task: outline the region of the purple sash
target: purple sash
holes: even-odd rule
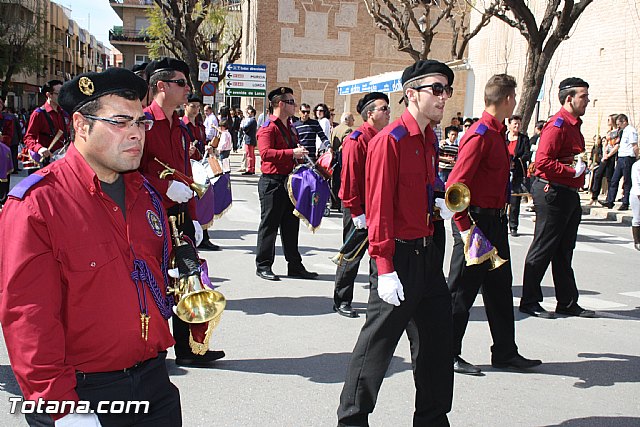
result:
[[[196,197],[196,212],[198,219],[198,221],[204,229],[208,228],[213,224],[215,211],[214,208],[215,204],[214,199],[214,191],[213,186],[209,186],[209,187],[201,199]]]
[[[231,207],[232,201],[232,194],[230,177],[230,173],[225,173],[213,184],[214,202],[214,218],[219,218]]]
[[[7,181],[8,177],[13,171],[13,166],[11,152],[10,148],[4,144],[5,143],[0,142],[0,181],[5,182]]]
[[[325,208],[330,196],[330,189],[328,183],[312,170],[305,166],[305,165],[300,166],[289,176],[287,185],[289,196],[295,207],[294,214],[300,218],[308,227],[313,233],[319,228]]]
[[[466,265],[468,266],[481,264],[492,257],[497,255],[497,250],[486,237],[480,229],[476,225],[472,225],[470,232],[465,243],[465,247],[464,251],[466,260]]]

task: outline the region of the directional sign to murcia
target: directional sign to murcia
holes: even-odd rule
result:
[[[228,64],[226,70],[226,96],[256,97],[262,97],[266,95],[266,65],[236,64]]]

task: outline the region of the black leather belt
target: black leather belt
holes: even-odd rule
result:
[[[433,242],[433,236],[425,236],[425,237],[409,240],[395,239],[396,242],[400,243],[414,247],[420,247],[418,248],[427,247]]]
[[[158,361],[159,357],[163,355],[166,357],[166,352],[159,352],[159,356],[144,361],[138,362],[130,367],[114,371],[105,372],[87,373],[80,371],[76,371],[76,376],[80,378],[107,378],[114,375],[132,372],[137,370],[155,361]]]
[[[288,177],[290,175],[274,174],[264,174],[264,173],[260,176],[278,181],[285,181]]]
[[[557,183],[551,182],[545,179],[539,178],[538,177],[538,181],[544,184],[547,184],[552,186],[555,187],[567,190],[573,192],[577,193],[579,189],[575,187],[572,187],[565,185]]]
[[[506,208],[499,209],[493,208],[483,208],[475,206],[469,206],[468,209],[469,212],[475,214],[491,216],[495,216],[502,217],[506,215]]]

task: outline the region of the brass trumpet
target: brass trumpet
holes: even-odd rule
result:
[[[201,270],[199,264],[192,266],[196,261],[191,259],[191,256],[184,260],[189,267],[189,273],[181,274],[179,278],[171,280],[173,285],[167,289],[168,294],[173,294],[177,302],[174,312],[180,319],[187,323],[204,323],[215,319],[219,319],[226,305],[226,299],[220,292],[208,289],[205,289],[200,277]],[[191,245],[180,237],[176,224],[176,216],[170,216],[169,219],[175,246],[173,256],[170,262],[170,268],[175,268],[178,264],[177,255],[178,257],[178,248]]]
[[[345,253],[349,252],[348,248],[352,245],[351,241],[356,233],[357,229],[354,228],[347,240],[336,255],[330,258],[331,261],[339,267],[343,262],[351,262],[355,260],[360,254],[368,242],[368,235],[366,235],[364,239],[358,244],[356,251],[353,256],[349,258],[345,258]]]
[[[199,198],[203,197],[208,188],[208,186],[196,183],[192,178],[162,162],[158,158],[154,158],[154,160],[165,168],[165,169],[158,174],[161,179],[170,179],[170,177],[186,185],[194,191],[195,191]]]
[[[464,184],[459,182],[453,184],[446,190],[444,199],[447,207],[450,211],[455,212],[461,212],[468,208],[470,201],[470,192],[469,188]]]

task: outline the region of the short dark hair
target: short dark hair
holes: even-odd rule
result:
[[[541,120],[540,120],[535,123],[535,128],[539,130],[542,130],[545,124],[545,121]]]
[[[149,86],[151,87],[152,95],[155,96],[158,92],[157,83],[160,81],[173,79],[176,73],[176,70],[165,70],[157,72],[150,77],[149,82]]]
[[[514,92],[517,85],[517,83],[514,77],[506,74],[496,74],[491,77],[485,85],[484,96],[484,101],[486,106],[493,105],[497,105],[501,103]]]
[[[459,133],[459,130],[457,128],[453,127],[449,127],[447,133],[448,136],[451,132],[457,133],[455,134]]]
[[[577,89],[582,87],[589,88],[589,84],[581,78],[572,77],[564,80],[560,83],[559,88],[559,92],[558,96],[561,104],[564,105],[568,96],[575,96]]]
[[[365,106],[365,107],[361,112],[361,116],[364,121],[367,121],[368,119],[368,113],[374,111],[376,107],[375,102],[370,102],[369,104]]]
[[[628,117],[624,114],[618,114],[616,118],[616,122],[619,121],[621,121],[625,123],[628,123]]]
[[[224,119],[219,122],[219,127],[224,127],[226,129],[230,128],[229,127],[228,120]]]
[[[301,103],[300,105],[300,109],[302,109],[304,107],[310,109],[311,109],[310,105],[306,103]]]
[[[473,119],[468,117],[469,118],[464,119],[463,124],[464,125],[471,125],[475,122],[474,121]]]
[[[522,117],[519,115],[514,115],[516,114],[512,115],[509,119],[509,123],[510,123],[515,120],[522,121]]]
[[[271,97],[271,108],[276,108],[279,104],[280,100],[281,102],[286,94],[287,93],[280,93],[282,94],[277,94]]]

